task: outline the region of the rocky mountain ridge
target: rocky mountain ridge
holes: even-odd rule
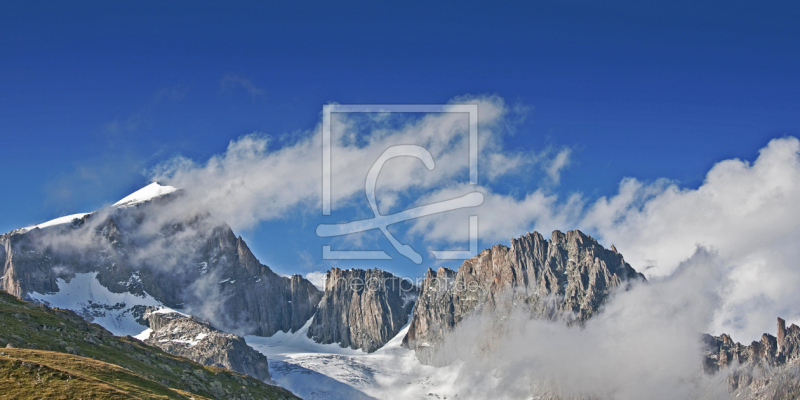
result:
[[[423,364],[444,365],[453,361],[452,355],[441,352],[454,329],[473,315],[501,323],[513,311],[521,311],[530,318],[560,320],[569,325],[579,325],[599,312],[613,291],[645,278],[628,265],[613,245],[609,250],[581,231],[553,232],[547,241],[537,231],[512,240],[510,246],[496,245],[465,261],[458,270],[429,269],[420,287],[403,287],[403,280],[383,270],[328,270],[324,293],[299,275],[283,278],[258,261],[242,238],[235,236],[229,226],[189,206],[178,189],[149,199],[132,199],[119,206],[79,216],[65,223],[42,224],[0,235],[0,261],[3,267],[0,285],[18,297],[35,299],[45,304],[66,287],[88,279],[111,294],[126,294],[131,301],[83,301],[75,310],[86,320],[108,321],[107,315],[136,320],[154,330],[145,342],[164,351],[207,365],[230,369],[270,382],[267,358],[250,347],[238,334],[271,335],[279,331],[295,332],[309,321],[307,336],[318,343],[337,343],[341,346],[373,352],[395,337],[406,322],[409,326],[403,342]],[[723,374],[732,397],[753,400],[793,398],[800,388],[800,327],[778,320],[777,337],[767,334],[749,345],[735,344],[729,335],[704,336],[703,367],[708,374]],[[0,341],[15,347],[28,345],[25,337],[11,334],[0,336]],[[198,316],[153,312],[152,306],[176,308]],[[90,346],[106,340],[106,333],[90,334],[84,338]],[[197,386],[224,398],[227,394],[216,386]],[[80,346],[63,348],[75,356],[88,355]],[[71,314],[77,325],[81,317]],[[191,384],[205,384],[196,378]]]
[[[372,352],[381,347],[394,337],[407,322],[419,291],[411,281],[404,280],[390,273],[377,269],[365,270],[357,269],[343,270],[335,268],[327,271],[325,291],[308,330],[308,337],[319,343],[339,343],[341,347],[347,347]]]
[[[312,316],[322,293],[307,280],[298,275],[288,278],[280,276],[257,260],[241,237],[237,237],[228,226],[197,207],[178,189],[152,198],[136,198],[121,205],[103,209],[66,223],[50,226],[18,229],[0,236],[1,288],[18,297],[57,304],[66,296],[56,296],[62,288],[68,287],[77,274],[93,274],[89,290],[101,290],[108,299],[116,294],[129,293],[125,301],[106,304],[88,299],[64,307],[74,309],[89,320],[106,317],[106,320],[140,320],[145,307],[161,305],[195,314],[228,332],[269,336],[279,331],[296,331]],[[122,327],[118,333],[126,333]]]
[[[792,323],[787,329],[784,319],[777,318],[777,337],[767,333],[763,334],[760,341],[753,341],[749,346],[733,341],[729,335],[723,334],[719,336],[703,335],[704,352],[703,359],[703,369],[710,374],[721,373],[726,375],[726,383],[732,397],[750,400],[766,400],[795,398],[800,391],[800,331],[800,327]]]
[[[443,267],[435,271],[429,269],[420,289],[420,294],[403,344],[416,352],[418,358],[422,363],[440,365],[449,363],[453,359],[439,355],[442,345],[456,325],[468,316],[482,315],[501,320],[513,310],[523,310],[533,318],[546,319],[563,319],[568,323],[580,323],[595,314],[613,290],[631,280],[644,280],[644,276],[634,270],[614,248],[607,250],[594,239],[577,230],[566,232],[554,231],[548,242],[536,231],[511,241],[511,246],[496,245],[465,261],[457,272]]]

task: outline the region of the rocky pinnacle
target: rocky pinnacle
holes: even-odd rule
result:
[[[372,352],[381,347],[396,335],[407,322],[418,292],[413,283],[395,276],[390,273],[376,269],[368,270],[353,269],[345,270],[335,268],[327,272],[325,292],[320,302],[308,331],[308,337],[320,343],[338,343],[342,346]]]
[[[441,346],[453,329],[465,318],[472,315],[483,315],[500,320],[514,310],[523,310],[533,318],[546,319],[562,319],[571,324],[584,321],[596,313],[611,292],[628,280],[644,280],[643,276],[632,268],[614,248],[607,250],[594,239],[575,229],[566,233],[554,230],[548,242],[537,231],[512,240],[510,247],[497,245],[464,262],[456,272],[443,267],[435,271],[429,269],[421,286],[419,296],[404,344],[415,351],[418,359],[425,364],[447,364],[453,359],[438,354]]]

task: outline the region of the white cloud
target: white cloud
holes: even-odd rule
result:
[[[561,171],[570,164],[570,159],[571,151],[568,147],[559,151],[559,152],[545,169],[548,175],[554,183],[558,183],[560,180]]]
[[[365,121],[343,115],[335,116],[333,125],[332,206],[336,211],[363,199],[366,171],[384,150],[396,144],[420,144],[430,150],[437,167],[429,172],[419,160],[407,157],[390,160],[378,179],[377,196],[383,215],[405,205],[404,195],[419,195],[418,205],[459,196],[476,189],[484,193],[485,203],[477,208],[435,215],[409,222],[410,231],[440,250],[443,244],[463,248],[466,243],[468,215],[479,215],[479,233],[484,247],[535,229],[546,234],[553,230],[581,229],[596,236],[606,247],[614,243],[632,265],[650,278],[669,275],[700,246],[713,250],[732,267],[727,285],[724,306],[716,312],[715,332],[725,331],[746,340],[772,328],[773,317],[782,316],[800,323],[800,314],[792,309],[800,300],[800,245],[800,163],[800,142],[794,138],[775,139],[762,149],[756,161],[724,160],[712,167],[700,188],[688,189],[666,179],[646,183],[630,177],[621,180],[617,195],[593,200],[576,193],[564,199],[543,188],[518,194],[495,193],[492,180],[502,176],[510,177],[534,165],[541,167],[555,184],[570,162],[571,150],[528,152],[509,152],[502,146],[509,112],[502,99],[496,97],[456,98],[453,103],[478,102],[480,111],[481,187],[454,183],[468,171],[466,117],[454,114],[432,114],[398,125],[387,115],[375,115]],[[237,230],[251,227],[261,221],[289,217],[303,210],[319,212],[321,199],[321,139],[318,127],[291,143],[279,146],[265,135],[249,135],[231,142],[226,152],[202,163],[179,157],[156,167],[150,176],[163,183],[186,189],[192,198]],[[365,123],[373,134],[358,136]]]
[[[591,206],[581,225],[595,230],[605,243],[614,243],[630,263],[640,269],[651,267],[644,272],[649,276],[662,276],[672,273],[680,262],[691,256],[698,245],[713,249],[732,267],[726,289],[725,303],[717,313],[714,330],[732,333],[735,339],[749,340],[772,328],[776,317],[782,316],[798,322],[800,315],[794,305],[800,302],[800,256],[797,245],[800,241],[800,208],[800,142],[795,138],[774,139],[763,149],[753,163],[736,159],[719,162],[709,171],[703,184],[698,189],[681,189],[677,184],[665,181],[646,184],[633,179],[625,179],[620,185],[619,194],[609,199],[601,198]]]
[[[670,277],[616,292],[601,313],[586,322],[583,328],[569,327],[561,323],[530,319],[522,313],[500,320],[490,313],[469,318],[459,324],[444,348],[445,356],[456,356],[466,361],[457,384],[459,397],[508,399],[523,398],[582,398],[632,400],[637,399],[728,398],[724,380],[705,376],[702,372],[700,333],[707,329],[720,302],[717,289],[725,278],[726,268],[715,255],[701,249],[681,266],[680,270]]]
[[[319,290],[325,290],[325,285],[327,276],[327,272],[313,271],[315,272],[310,272],[305,275],[305,278],[315,285]]]
[[[470,215],[478,215],[479,237],[484,245],[488,246],[500,242],[508,242],[509,238],[521,236],[534,228],[543,232],[555,230],[565,230],[573,227],[583,208],[582,200],[576,195],[572,196],[565,202],[560,202],[557,196],[541,189],[527,194],[521,199],[493,192],[489,187],[464,185],[451,186],[434,192],[420,199],[418,204],[427,204],[461,196],[476,190],[484,194],[484,203],[479,207],[438,214],[414,220],[410,232],[424,237],[427,241],[440,242],[457,242],[466,243],[468,235],[468,223]]]
[[[800,141],[792,137],[772,140],[752,163],[737,159],[720,161],[709,171],[703,184],[696,189],[681,188],[677,183],[664,179],[648,183],[632,178],[623,179],[615,196],[591,201],[577,194],[563,200],[541,188],[519,197],[495,193],[486,187],[453,186],[430,193],[419,201],[425,203],[462,195],[474,189],[483,192],[486,200],[481,207],[431,216],[414,221],[411,231],[431,242],[466,243],[468,215],[479,215],[479,234],[483,247],[502,242],[534,229],[547,234],[553,230],[581,229],[596,236],[606,246],[615,245],[631,265],[651,278],[670,275],[701,246],[714,251],[731,267],[725,286],[725,302],[717,311],[712,331],[716,333],[728,332],[738,340],[748,341],[773,328],[775,317],[781,316],[800,323],[800,314],[795,307],[800,301],[800,212]]]
[[[679,262],[689,257],[698,244],[716,248],[722,255],[740,258],[763,246],[785,236],[800,227],[800,215],[797,205],[800,200],[800,163],[798,159],[799,141],[794,138],[772,140],[761,152],[758,158],[753,164],[738,159],[719,162],[709,171],[703,184],[697,189],[681,189],[676,184],[662,181],[649,185],[628,178],[621,183],[618,195],[610,199],[600,198],[590,210],[583,224],[595,227],[604,239],[618,243],[620,250],[626,249],[626,258],[640,265],[653,265],[656,269],[650,275],[662,275],[671,272]]]
[[[299,209],[320,210],[322,172],[320,126],[294,143],[278,148],[266,135],[252,134],[231,142],[224,154],[214,156],[203,164],[180,156],[159,165],[151,171],[151,178],[160,182],[185,189],[189,195],[235,229],[250,228],[261,221],[282,218]],[[413,143],[427,148],[433,156],[436,164],[434,171],[428,171],[419,160],[407,157],[390,160],[380,174],[377,191],[386,201],[381,203],[382,214],[396,204],[397,196],[412,190],[430,190],[459,177],[466,179],[468,168],[468,121],[465,115],[457,113],[429,114],[395,129],[379,122],[386,116],[376,115],[371,122],[376,125],[368,137],[357,137],[358,122],[344,114],[335,116],[332,126],[332,205],[334,209],[348,206],[356,198],[361,199],[364,194],[364,180],[371,165],[383,151],[394,145]],[[514,161],[505,161],[501,141],[500,123],[507,111],[503,100],[494,96],[474,99],[458,98],[454,102],[477,102],[479,107],[481,157],[493,160],[498,169],[507,169]]]
[[[292,206],[307,205],[313,201],[314,194],[318,193],[320,182],[312,177],[320,166],[312,162],[301,163],[296,160],[313,160],[319,157],[319,146],[307,138],[292,146],[272,152],[268,152],[269,138],[257,135],[248,135],[230,143],[226,152],[221,155],[214,156],[205,163],[198,163],[186,158],[178,157],[159,165],[151,172],[152,178],[186,190],[190,198],[207,207],[212,214],[225,221],[237,230],[254,226],[261,220],[278,218],[286,215]]]
[[[231,88],[235,87],[239,87],[243,89],[247,92],[254,98],[261,96],[265,94],[264,90],[258,87],[249,79],[238,75],[232,74],[226,74],[223,78],[220,84],[221,91]]]

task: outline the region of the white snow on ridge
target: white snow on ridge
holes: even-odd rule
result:
[[[38,224],[23,228],[24,232],[27,232],[37,227],[41,229],[47,227],[70,223],[75,219],[79,219],[91,213],[77,213],[79,214],[74,214],[57,218],[40,224]]]
[[[178,314],[184,317],[190,317],[190,315],[176,310],[171,308],[162,306],[162,308],[160,308],[154,311],[152,311],[152,314],[169,314],[173,313]]]
[[[137,335],[133,335],[133,337],[141,341],[144,341],[149,338],[153,330],[149,328],[146,329]]]
[[[445,367],[434,367],[420,364],[413,351],[402,347],[402,339],[408,331],[407,325],[382,348],[373,353],[341,347],[337,344],[318,344],[306,336],[310,321],[294,334],[279,332],[271,337],[245,336],[246,343],[268,357],[271,375],[274,380],[297,395],[307,400],[394,399],[411,399],[452,398],[455,393],[455,383],[464,363],[457,362]]]
[[[127,196],[116,203],[111,207],[123,207],[135,205],[163,195],[171,193],[178,189],[171,186],[164,186],[155,182],[146,186]],[[23,232],[27,232],[37,227],[41,229],[48,227],[70,223],[75,219],[79,219],[92,213],[79,213],[61,217],[42,223],[22,228]]]
[[[161,303],[145,292],[144,297],[127,292],[121,293],[112,293],[97,280],[97,272],[79,273],[68,282],[59,278],[56,282],[60,291],[53,293],[44,293],[32,292],[27,295],[34,300],[55,307],[72,310],[90,321],[100,325],[119,336],[143,334],[146,327],[137,322],[131,308],[138,305],[144,306],[163,307]]]
[[[114,207],[128,206],[138,204],[157,197],[176,191],[177,188],[170,186],[164,186],[154,182],[146,186],[129,195],[112,205]]]

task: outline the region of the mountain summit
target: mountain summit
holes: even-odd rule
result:
[[[195,206],[180,189],[152,183],[106,208],[68,220],[62,218],[27,229],[19,229],[0,236],[0,262],[3,268],[0,287],[15,296],[74,310],[88,320],[101,323],[117,335],[137,334],[147,328],[142,318],[146,308],[163,306],[186,311],[213,324],[226,332],[269,336],[277,331],[297,331],[313,314],[322,294],[310,282],[298,275],[289,278],[280,276],[257,260],[241,237],[236,236],[228,225]]]
[[[585,321],[597,312],[612,291],[629,280],[644,280],[644,276],[633,269],[614,248],[607,250],[594,239],[577,230],[566,232],[554,231],[549,241],[536,231],[511,241],[511,246],[497,245],[464,262],[457,272],[443,267],[435,271],[429,269],[420,289],[420,294],[403,344],[415,351],[419,360],[427,364],[445,364],[451,362],[453,352],[441,352],[442,346],[454,328],[467,317],[482,315],[497,321],[505,319],[513,310],[524,310],[534,319],[562,319],[571,324]]]
[[[163,186],[156,182],[154,182],[148,185],[125,197],[113,205],[114,207],[129,206],[145,202],[164,195],[177,191],[177,188],[170,186]]]

